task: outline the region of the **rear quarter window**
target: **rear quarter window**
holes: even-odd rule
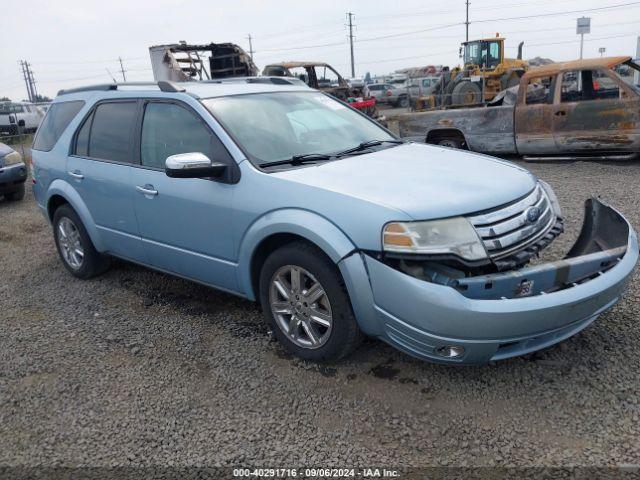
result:
[[[50,151],[54,146],[62,134],[69,124],[86,103],[83,101],[70,101],[66,102],[55,103],[51,106],[37,131],[33,146],[33,150],[46,151]]]
[[[91,158],[106,160],[124,163],[132,163],[133,158],[131,145],[133,137],[132,133],[134,129],[137,110],[137,101],[128,101],[126,102],[110,102],[99,104],[93,113],[93,119],[88,133],[88,148],[87,155]],[[80,143],[84,141],[85,124],[79,134]]]

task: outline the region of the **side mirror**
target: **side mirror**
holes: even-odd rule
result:
[[[217,177],[221,176],[227,169],[227,165],[220,163],[214,163],[204,154],[197,152],[187,153],[172,155],[167,158],[165,162],[165,172],[167,176],[174,178],[190,178]]]
[[[23,127],[25,126],[25,121],[22,119],[18,121],[18,126]]]

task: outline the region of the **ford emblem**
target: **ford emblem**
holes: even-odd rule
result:
[[[539,207],[535,206],[531,206],[533,207],[528,208],[525,212],[527,222],[532,224],[536,222],[540,217],[541,212]]]

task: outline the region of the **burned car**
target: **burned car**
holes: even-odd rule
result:
[[[172,81],[176,82],[213,80],[240,77],[252,77],[258,75],[258,70],[250,56],[238,45],[230,43],[188,44],[184,41],[177,44],[157,45],[149,48],[154,78],[157,81]]]
[[[365,92],[364,86],[351,85],[332,67],[328,64],[322,62],[292,61],[267,65],[263,70],[263,75],[273,77],[298,78],[310,87],[330,94],[338,99],[348,103],[353,107],[371,117],[377,116],[376,99]]]
[[[534,157],[586,157],[595,156],[617,159],[634,159],[640,151],[640,89],[621,78],[616,71],[621,65],[640,72],[640,66],[629,57],[610,57],[550,64],[530,70],[522,76],[519,86],[502,92],[493,102],[484,107],[426,111],[400,115],[388,119],[388,126],[404,137],[423,142],[493,154],[516,154]]]

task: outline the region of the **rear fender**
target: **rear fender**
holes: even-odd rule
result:
[[[94,221],[86,205],[76,190],[65,181],[60,179],[52,181],[47,191],[46,198],[47,213],[50,200],[55,195],[59,195],[65,199],[79,216],[93,244],[97,251],[102,252],[105,250],[103,243]]]

